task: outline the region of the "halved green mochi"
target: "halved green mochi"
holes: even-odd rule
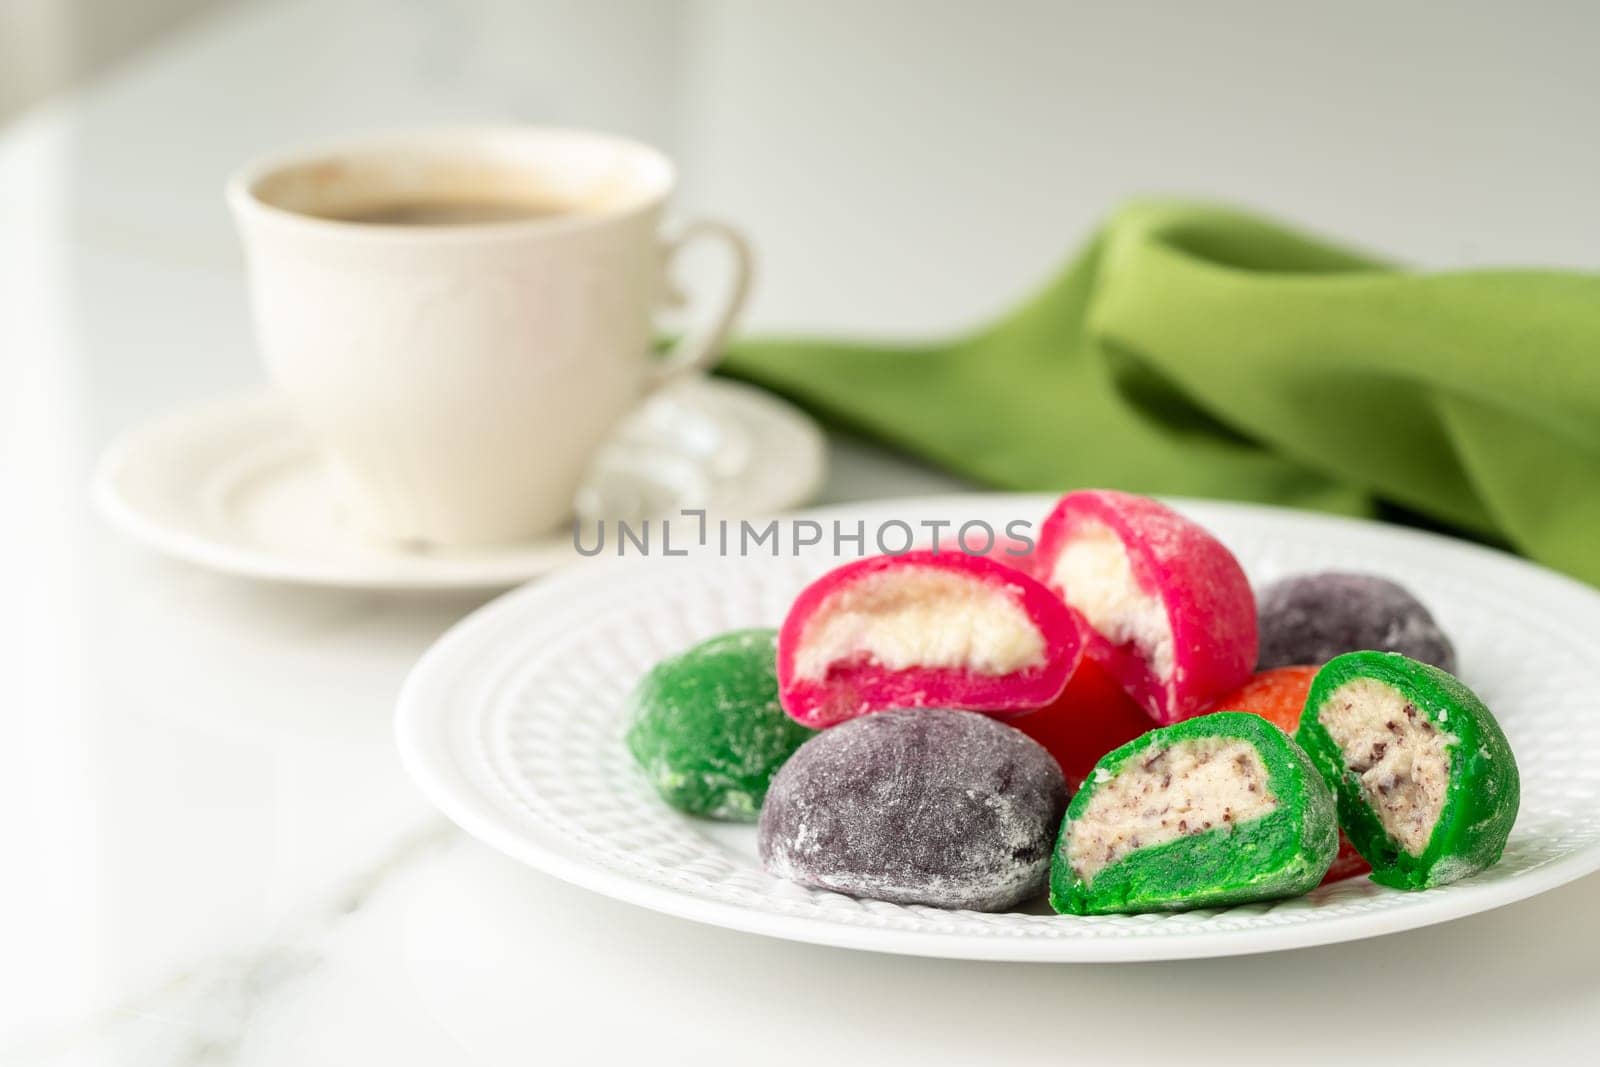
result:
[[[723,633],[659,663],[641,681],[630,698],[632,721],[626,737],[627,746],[661,797],[670,805],[691,814],[729,821],[755,821],[772,778],[785,761],[815,732],[789,718],[779,705],[776,666],[776,630],[754,629]]]
[[[1315,677],[1296,736],[1336,795],[1341,826],[1354,846],[1371,865],[1373,882],[1412,891],[1447,884],[1498,862],[1519,808],[1521,779],[1511,750],[1491,711],[1464,684],[1441,669],[1389,652],[1357,651],[1334,658]]]
[[[1056,911],[1080,915],[1180,910],[1219,906],[1299,894],[1317,886],[1339,848],[1333,796],[1307,755],[1279,727],[1251,713],[1219,712],[1151,731],[1103,757],[1069,806],[1051,866],[1051,902]]]

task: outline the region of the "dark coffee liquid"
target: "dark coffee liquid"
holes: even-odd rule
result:
[[[324,217],[348,222],[395,226],[446,226],[513,222],[544,218],[575,212],[575,208],[568,205],[509,200],[450,198],[382,202],[339,213],[327,213]]]

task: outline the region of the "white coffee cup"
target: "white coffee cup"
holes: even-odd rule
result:
[[[453,546],[513,541],[548,530],[567,519],[586,464],[614,425],[646,392],[713,363],[745,297],[750,268],[749,248],[737,232],[716,222],[694,222],[667,239],[660,234],[662,208],[675,183],[672,163],[653,148],[612,136],[572,130],[509,127],[425,132],[339,144],[249,166],[229,181],[228,195],[246,250],[255,320],[269,375],[289,398],[323,452],[356,524],[385,539]],[[702,237],[718,238],[734,253],[733,281],[707,325],[691,331],[663,358],[652,357],[653,316],[670,293],[665,268],[678,247]]]

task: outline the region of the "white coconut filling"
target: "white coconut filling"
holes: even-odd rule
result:
[[[1170,623],[1161,597],[1142,589],[1134,576],[1126,548],[1115,532],[1102,523],[1090,522],[1079,526],[1054,561],[1050,579],[1068,604],[1080,612],[1094,629],[1116,645],[1133,644],[1160,680],[1171,677],[1175,657]]]
[[[1268,772],[1257,750],[1246,741],[1219,737],[1181,741],[1163,748],[1153,748],[1125,763],[1118,774],[1098,787],[1081,816],[1072,821],[1068,830],[1067,859],[1074,872],[1086,881],[1103,868],[1137,850],[1262,817],[1277,808],[1277,800],[1267,789]]]
[[[1346,768],[1357,775],[1363,801],[1372,808],[1388,835],[1413,857],[1423,852],[1443,810],[1450,774],[1450,751],[1458,739],[1440,729],[1396,688],[1371,678],[1357,678],[1343,684],[1324,701],[1318,712],[1318,720],[1341,751]]]
[[[823,680],[832,664],[866,655],[871,662],[893,671],[911,668],[961,668],[983,675],[1004,675],[1046,663],[1045,639],[1021,605],[1002,587],[937,568],[912,566],[871,575],[840,589],[827,598],[807,623],[795,659],[795,675],[802,680]]]

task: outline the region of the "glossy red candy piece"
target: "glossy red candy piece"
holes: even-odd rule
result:
[[[928,550],[859,560],[833,570],[808,586],[794,602],[778,636],[778,674],[781,704],[792,717],[810,727],[824,727],[882,709],[937,707],[980,711],[1000,717],[1044,706],[1059,696],[1082,657],[1078,624],[1057,596],[1021,571],[982,556]]]
[[[1061,695],[1050,705],[1007,722],[1043,746],[1057,761],[1072,788],[1076,790],[1102,756],[1153,728],[1147,713],[1127,695],[1114,678],[1095,662],[1084,658]]]
[[[1327,873],[1319,884],[1326,885],[1359,875],[1370,874],[1371,866],[1359,853],[1341,830],[1339,837],[1339,850]]]
[[[1312,681],[1320,668],[1313,666],[1286,666],[1258,672],[1241,687],[1217,700],[1211,710],[1217,711],[1230,710],[1254,713],[1274,723],[1292,736],[1298,727]],[[1327,884],[1370,872],[1370,866],[1341,831],[1338,853],[1321,884]]]
[[[1153,499],[1110,490],[1082,490],[1065,495],[1041,528],[1033,574],[1069,603],[1091,632],[1084,654],[1105,668],[1157,723],[1169,724],[1203,713],[1218,695],[1232,690],[1250,677],[1257,657],[1257,615],[1251,587],[1233,554],[1204,528]]]

